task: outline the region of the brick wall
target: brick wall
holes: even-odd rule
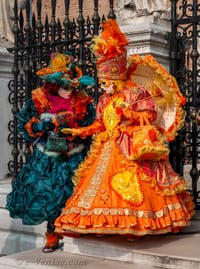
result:
[[[84,17],[89,15],[91,19],[94,13],[94,0],[83,0],[83,13]],[[71,0],[70,3],[70,11],[69,13],[70,19],[75,18],[77,18],[79,13],[78,0]],[[99,14],[101,17],[103,13],[107,18],[107,16],[109,12],[109,0],[99,0]],[[64,19],[65,11],[64,0],[57,0],[56,13],[56,17],[58,17],[62,20]],[[51,17],[51,0],[43,0],[42,9],[42,17],[45,18],[47,13],[49,18]],[[34,12],[36,10],[36,6],[37,0],[33,0],[33,8]],[[114,7],[116,10],[117,6],[117,0],[114,0]]]
[[[92,17],[93,16],[94,10],[94,0],[83,0],[83,12],[84,16],[90,15],[88,16]],[[103,13],[107,18],[107,16],[109,12],[109,0],[99,0],[99,13],[100,17],[101,17]],[[70,9],[69,16],[70,14],[70,19],[75,18],[77,18],[78,14],[78,0],[71,0],[70,3]],[[61,21],[64,19],[65,8],[64,7],[64,0],[57,0],[56,17],[60,17]],[[51,16],[51,0],[42,0],[43,6],[42,14],[43,20],[45,17],[47,13],[50,19]],[[114,0],[114,6],[115,14],[117,14],[117,9],[118,1]],[[36,11],[36,6],[37,0],[32,0],[33,2],[33,10]],[[180,4],[181,6],[182,0],[178,0],[178,4]],[[168,0],[168,5],[170,8],[170,0]],[[188,4],[193,1],[192,0],[188,0]],[[121,0],[121,4],[122,3],[124,2]],[[176,11],[179,12],[179,9]],[[18,0],[19,3],[20,0]]]

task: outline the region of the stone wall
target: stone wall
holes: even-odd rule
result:
[[[0,179],[4,178],[8,176],[8,168],[7,166],[8,162],[11,158],[11,152],[12,148],[9,144],[7,138],[8,140],[8,123],[12,118],[11,110],[12,108],[8,101],[9,90],[8,89],[8,84],[9,82],[13,77],[11,70],[12,70],[13,57],[10,55],[5,47],[0,47],[0,113],[1,117],[0,136]]]

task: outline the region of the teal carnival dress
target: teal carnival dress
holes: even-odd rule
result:
[[[18,130],[26,141],[30,142],[33,146],[33,151],[28,160],[12,183],[12,191],[8,194],[6,207],[9,211],[12,218],[21,218],[23,223],[27,225],[37,225],[44,221],[53,222],[57,216],[59,216],[66,201],[71,195],[73,191],[73,187],[72,178],[74,171],[83,160],[87,153],[90,143],[90,139],[82,139],[69,136],[61,137],[59,130],[66,127],[73,128],[90,125],[93,121],[95,117],[95,113],[91,103],[92,101],[85,91],[73,90],[70,97],[66,99],[61,97],[57,94],[59,86],[49,83],[45,83],[42,87],[37,89],[32,92],[32,98],[26,102],[24,107],[18,114]]]

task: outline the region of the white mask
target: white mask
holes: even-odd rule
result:
[[[63,88],[59,88],[58,93],[58,95],[66,99],[70,98],[72,90],[71,92],[71,89],[67,89],[67,90]]]
[[[103,89],[107,94],[113,94],[114,92],[114,88],[112,83],[111,85],[107,87],[105,86],[104,85]]]

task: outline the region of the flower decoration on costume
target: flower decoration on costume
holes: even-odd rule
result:
[[[98,76],[100,78],[111,79],[118,80],[116,79],[126,80],[126,72],[127,56],[126,47],[128,43],[126,37],[120,30],[115,20],[111,19],[103,23],[103,27],[104,29],[100,36],[93,37],[93,41],[92,50],[97,58],[97,62]]]
[[[69,54],[63,54],[56,52],[51,55],[51,61],[49,65],[49,66],[43,68],[38,71],[37,70],[37,75],[41,77],[44,81],[59,85],[59,86],[64,87],[77,87],[81,84],[88,86],[93,86],[95,83],[95,81],[91,76],[87,75],[83,75],[82,71],[79,67],[73,56]]]

